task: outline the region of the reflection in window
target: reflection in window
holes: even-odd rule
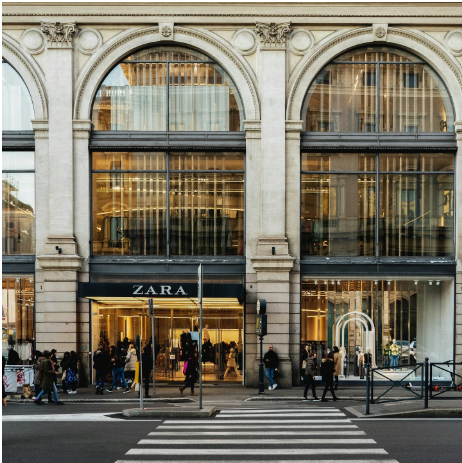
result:
[[[2,195],[2,255],[35,255],[35,191],[34,152],[3,152]]]
[[[176,47],[155,47],[134,54],[126,58],[115,67],[104,80],[95,97],[92,119],[95,130],[130,131],[240,131],[243,119],[242,105],[236,88],[225,70],[208,57],[195,51]]]
[[[240,153],[144,153],[93,153],[93,254],[109,255],[244,255],[244,156]]]
[[[454,132],[454,113],[448,92],[443,82],[435,72],[419,58],[411,54],[388,47],[378,48],[371,47],[347,53],[337,58],[320,72],[309,89],[302,110],[305,131],[319,132]]]
[[[9,131],[32,130],[31,120],[34,119],[32,101],[26,85],[14,68],[5,61],[2,61],[2,131]]]

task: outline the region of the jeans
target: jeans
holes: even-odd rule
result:
[[[97,387],[101,386],[101,388],[104,388],[105,374],[106,373],[105,370],[96,370],[95,380],[96,384]]]
[[[384,355],[383,360],[383,368],[389,368],[390,360],[390,356],[388,355]]]
[[[397,370],[398,366],[398,356],[396,355],[391,355],[391,363],[390,365],[391,369]]]
[[[116,387],[118,380],[121,380],[122,383],[126,389],[128,389],[128,385],[125,379],[124,374],[124,369],[125,368],[121,367],[113,370],[114,376],[111,388],[112,388]]]
[[[53,382],[53,389],[52,394],[53,392],[53,398],[55,402],[58,402],[58,398],[57,391],[55,384]],[[40,400],[42,396],[45,392],[47,390],[43,389],[42,389],[40,393],[38,395],[37,394],[36,401],[40,401]]]
[[[305,387],[303,396],[306,398],[309,387],[311,386],[313,398],[316,398],[316,389],[315,391],[316,386],[314,377],[312,375],[308,374],[309,375],[305,375]]]
[[[273,378],[274,378],[274,373],[275,369],[273,368],[265,368],[265,372],[266,376],[267,377],[269,382],[269,386],[276,384]]]

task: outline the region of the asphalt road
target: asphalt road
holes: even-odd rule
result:
[[[68,463],[88,463],[196,461],[207,462],[217,461],[288,462],[334,461],[348,462],[455,463],[461,461],[462,441],[462,420],[430,420],[426,419],[400,420],[367,420],[353,419],[339,403],[304,403],[291,401],[220,405],[221,411],[215,417],[199,420],[167,420],[123,419],[121,412],[123,408],[133,408],[133,404],[67,404],[63,406],[47,405],[39,407],[32,404],[10,404],[3,408],[3,463],[46,463],[57,461]]]

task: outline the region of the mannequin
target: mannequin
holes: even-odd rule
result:
[[[387,342],[384,347],[383,350],[383,368],[385,369],[389,369],[390,363],[390,347],[388,342]]]
[[[227,368],[224,375],[224,378],[226,378],[232,368],[233,369],[237,376],[239,374],[236,362],[236,356],[235,349],[231,347],[230,352],[228,358],[227,364]]]
[[[369,347],[367,347],[366,350],[366,354],[364,356],[364,365],[367,365],[369,363],[371,366],[372,368],[372,356],[370,351],[371,351]]]
[[[358,364],[360,379],[364,379],[365,375],[365,366],[364,368],[365,362],[365,356],[364,351],[362,346],[359,351],[358,362]]]
[[[396,343],[396,339],[393,339],[393,343],[390,347],[391,363],[390,364],[391,370],[397,370],[398,368],[399,351],[399,347]]]
[[[359,347],[356,347],[355,349],[355,353],[354,370],[354,376],[358,376],[359,374],[359,356],[360,352],[359,351]]]
[[[210,337],[208,329],[209,325],[207,324],[206,323],[205,327],[202,332],[202,338],[203,342],[210,340]]]
[[[342,359],[343,369],[343,373],[345,377],[347,376],[348,360],[347,352],[345,347],[342,347]]]

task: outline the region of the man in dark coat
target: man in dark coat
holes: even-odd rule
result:
[[[103,344],[99,344],[98,347],[93,356],[93,366],[96,371],[95,377],[96,389],[96,394],[104,395],[104,386],[105,376],[108,369],[111,365],[110,358],[108,354],[103,348]]]
[[[191,388],[191,395],[193,396],[197,395],[194,392],[194,383],[197,381],[198,371],[197,372],[198,363],[194,355],[189,354],[189,357],[186,363],[185,372],[184,371],[185,377],[185,385],[179,388],[181,395],[183,392],[188,386]]]
[[[18,353],[14,350],[13,346],[9,345],[8,345],[7,349],[8,353],[8,356],[7,365],[19,365],[20,363],[20,357]]]
[[[334,372],[335,370],[333,356],[333,352],[329,353],[327,358],[322,360],[321,369],[320,368],[322,379],[325,383],[325,387],[323,393],[321,401],[325,402],[329,401],[325,397],[329,388],[331,392],[335,402],[338,398],[335,396],[334,387]]]
[[[152,352],[152,345],[148,345],[144,347],[142,357],[142,374],[144,381],[145,391],[144,398],[150,398],[149,393],[149,384],[150,374],[153,369]],[[143,386],[140,384],[140,388]]]
[[[278,371],[278,355],[274,352],[273,345],[268,345],[268,352],[264,356],[263,362],[265,367],[265,374],[268,379],[269,383],[268,389],[271,390],[275,389],[278,386],[274,380],[274,375],[275,371]]]

